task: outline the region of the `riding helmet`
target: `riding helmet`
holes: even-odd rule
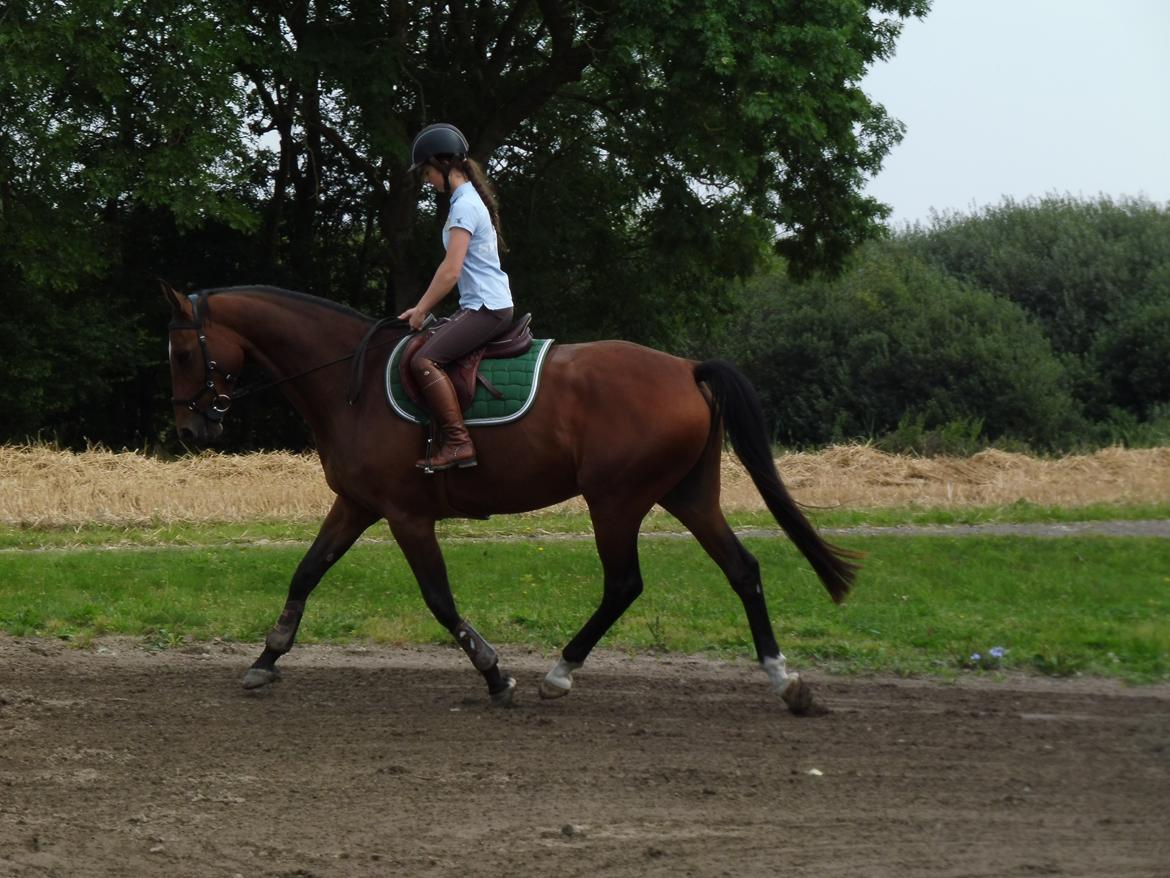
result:
[[[458,159],[466,158],[469,151],[469,145],[465,136],[453,125],[446,123],[436,123],[426,127],[415,137],[411,149],[411,171],[418,169],[436,156],[452,156]]]

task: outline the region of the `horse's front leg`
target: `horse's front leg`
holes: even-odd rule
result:
[[[427,520],[391,521],[391,528],[418,582],[425,602],[438,622],[449,631],[468,656],[475,668],[481,672],[487,684],[492,703],[499,706],[507,706],[511,703],[516,680],[500,672],[496,650],[476,632],[472,626],[459,616],[451,591],[445,564],[434,530],[434,522]]]
[[[276,623],[267,636],[265,649],[243,678],[244,689],[255,689],[271,683],[279,677],[275,665],[277,659],[291,649],[304,611],[307,598],[328,570],[353,544],[362,533],[380,517],[343,497],[337,496],[314,542],[294,573],[285,605]]]

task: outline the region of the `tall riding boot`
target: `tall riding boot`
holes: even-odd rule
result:
[[[430,383],[419,388],[437,425],[440,439],[439,448],[427,458],[418,461],[415,466],[432,471],[442,471],[453,467],[466,468],[477,465],[475,449],[464,423],[457,396],[449,377],[440,369],[430,369]]]

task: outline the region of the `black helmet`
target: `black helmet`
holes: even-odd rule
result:
[[[469,147],[467,139],[456,127],[447,123],[436,123],[426,127],[415,137],[411,149],[412,164],[409,170],[414,171],[436,156],[452,156],[461,159],[468,155]]]

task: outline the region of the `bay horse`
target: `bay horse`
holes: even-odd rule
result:
[[[788,670],[771,628],[758,564],[730,528],[720,508],[720,464],[724,430],[776,521],[811,565],[836,603],[845,598],[857,569],[853,554],[824,542],[786,490],[773,461],[761,409],[753,386],[732,364],[717,360],[694,362],[621,340],[552,346],[537,397],[526,416],[510,424],[473,428],[479,466],[427,475],[414,465],[424,446],[426,428],[394,415],[382,393],[386,346],[410,332],[405,323],[377,321],[345,306],[305,294],[264,286],[220,288],[184,296],[163,285],[171,307],[169,356],[176,423],[181,438],[203,444],[218,438],[233,397],[242,395],[237,378],[247,362],[261,366],[311,428],[326,481],[336,496],[318,534],[293,575],[284,607],[242,683],[248,689],[263,687],[277,679],[276,661],[291,649],[310,594],[322,577],[371,525],[385,518],[416,579],[427,607],[461,647],[484,678],[492,704],[511,704],[515,680],[501,671],[496,650],[458,613],[435,530],[436,521],[450,517],[484,517],[539,509],[581,495],[587,504],[604,576],[600,605],[568,644],[539,687],[542,698],[566,696],[590,651],[643,590],[637,551],[640,522],[657,503],[684,524],[720,568],[743,605],[759,661],[779,697],[798,715],[814,710],[812,690],[799,674]]]

